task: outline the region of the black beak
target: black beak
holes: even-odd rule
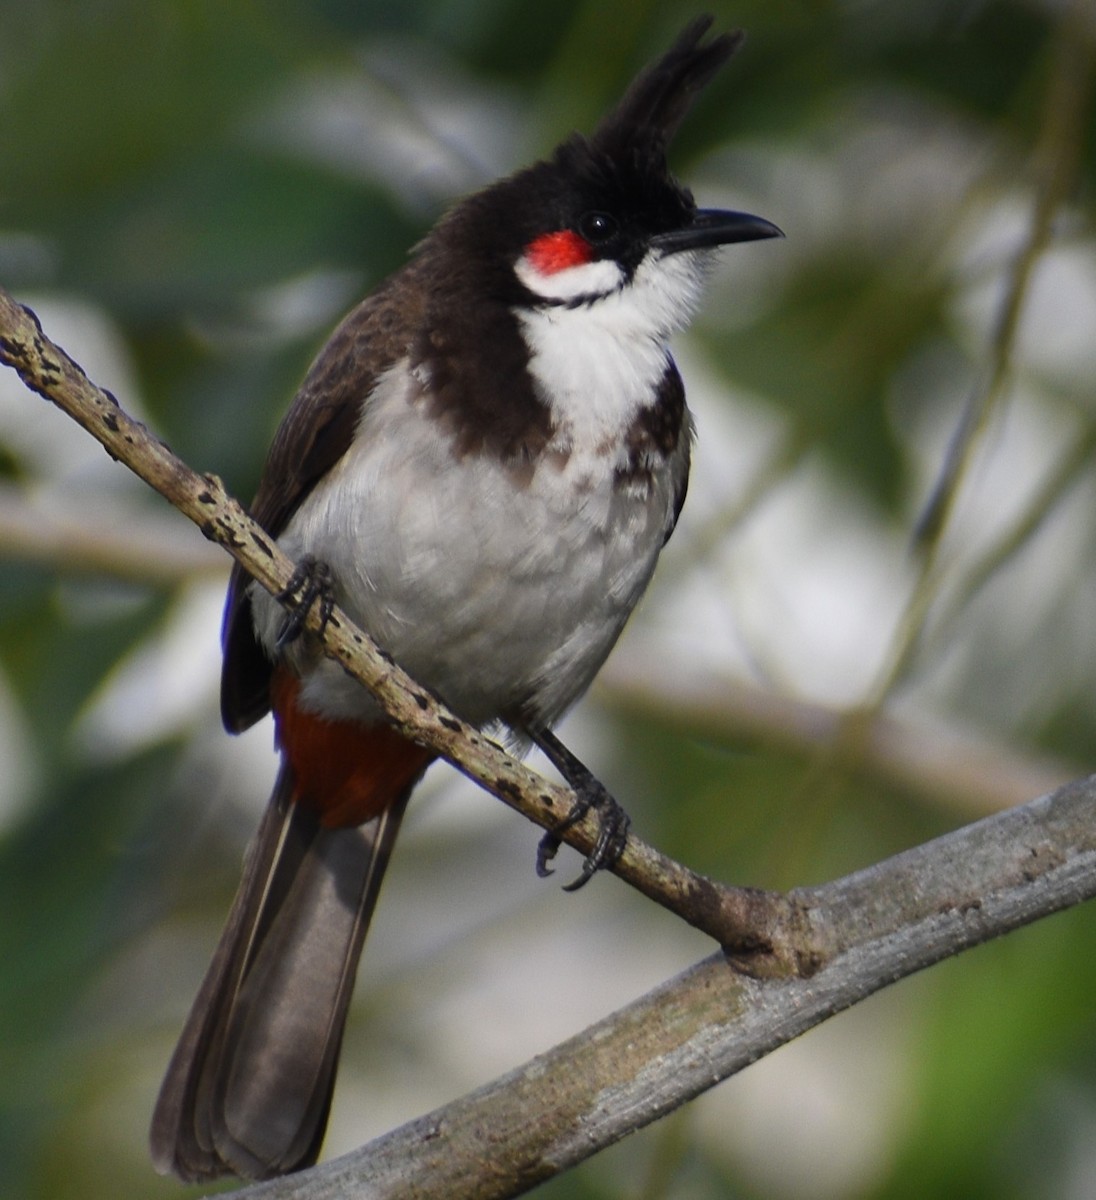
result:
[[[702,209],[696,211],[690,224],[684,228],[655,235],[650,240],[650,246],[666,253],[707,248],[722,245],[784,236],[783,232],[774,224],[758,216],[739,212],[710,209]]]

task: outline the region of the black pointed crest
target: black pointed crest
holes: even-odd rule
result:
[[[603,119],[589,141],[593,148],[615,158],[633,154],[650,160],[664,159],[666,150],[697,95],[740,45],[744,36],[741,31],[727,32],[702,45],[702,40],[714,20],[706,14],[696,19],[686,27],[670,50],[637,77],[617,107]]]
[[[708,37],[713,18],[705,15],[687,25],[667,52],[639,73],[621,100],[588,136],[572,133],[548,157],[471,196],[455,207],[430,237],[431,247],[446,247],[445,265],[459,260],[462,269],[450,278],[464,288],[474,270],[480,287],[513,304],[529,304],[530,293],[514,275],[514,263],[538,236],[559,230],[578,229],[584,215],[611,214],[617,234],[594,248],[597,257],[611,257],[628,272],[635,268],[649,249],[653,237],[684,229],[692,224],[697,210],[692,194],[674,178],[667,165],[667,147],[702,89],[733,54],[744,36],[738,31]],[[456,303],[450,311],[463,311]]]

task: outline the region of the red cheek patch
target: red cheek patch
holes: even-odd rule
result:
[[[537,272],[542,275],[551,275],[563,270],[590,262],[593,256],[589,244],[574,231],[564,230],[541,235],[527,247],[526,258]]]

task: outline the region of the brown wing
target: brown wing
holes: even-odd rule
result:
[[[347,451],[354,437],[364,404],[380,374],[406,354],[412,333],[422,318],[421,305],[426,293],[417,283],[417,263],[412,262],[346,317],[315,360],[274,437],[250,514],[272,537],[278,537],[309,492]],[[269,686],[271,663],[254,636],[246,573],[237,563],[229,582],[222,632],[224,653],[221,687],[222,722],[230,732],[242,732],[270,711]],[[405,286],[393,288],[398,279]]]

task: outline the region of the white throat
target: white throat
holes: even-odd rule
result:
[[[699,302],[710,255],[691,251],[668,255],[649,252],[626,284],[619,265],[603,261],[585,264],[538,278],[540,288],[530,288],[549,299],[563,299],[569,286],[577,297],[589,297],[570,306],[558,303],[516,311],[531,351],[529,370],[567,445],[602,446],[616,442],[626,433],[638,411],[651,403],[669,361],[668,338],[687,325]],[[614,290],[592,294],[588,285],[596,278],[595,267],[603,280],[616,271]],[[516,268],[521,278],[523,261]]]

